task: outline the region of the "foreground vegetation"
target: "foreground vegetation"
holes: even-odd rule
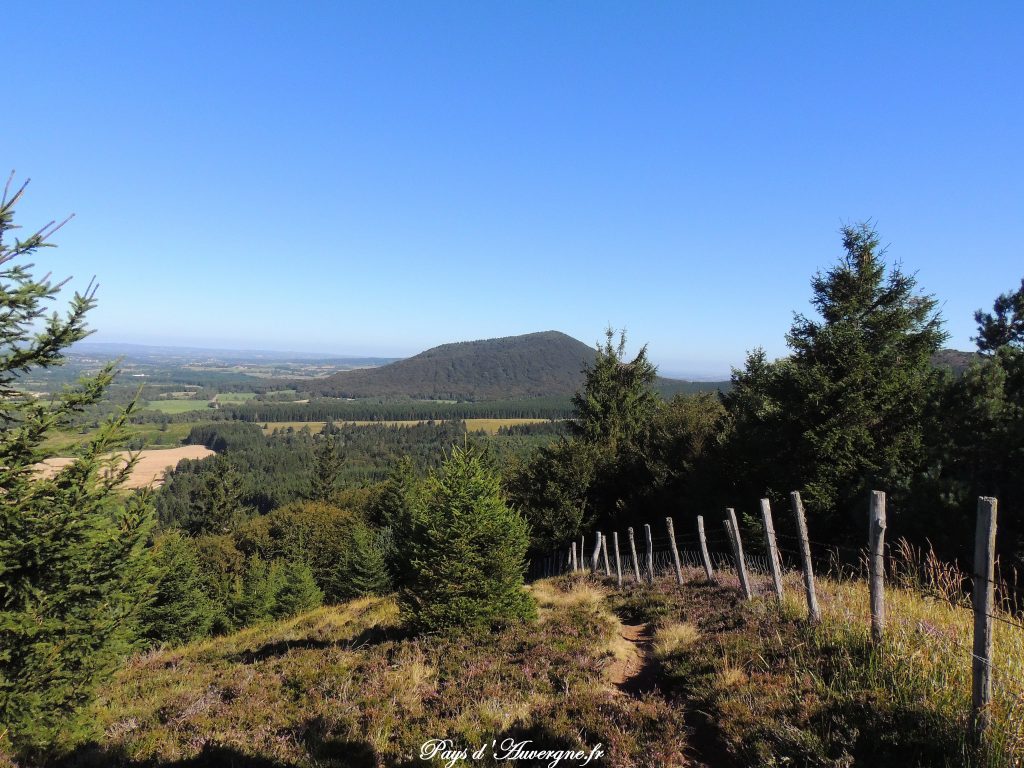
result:
[[[69,765],[161,764],[194,759],[189,765],[237,765],[364,766],[418,764],[419,746],[429,739],[446,738],[472,749],[504,738],[531,739],[541,748],[590,750],[602,743],[611,765],[682,766],[686,739],[681,714],[656,695],[639,701],[622,695],[608,677],[615,660],[627,652],[619,635],[621,624],[608,608],[604,590],[587,583],[560,582],[536,584],[529,590],[541,607],[539,620],[490,635],[409,637],[390,598],[367,598],[223,637],[137,657],[105,688],[87,718],[91,725],[93,744],[78,745]],[[473,764],[496,765],[497,761],[483,760]]]
[[[914,585],[889,590],[890,628],[881,648],[869,644],[866,587],[857,580],[822,578],[818,587],[825,620],[817,627],[807,626],[796,573],[786,578],[789,597],[781,607],[767,594],[746,603],[728,575],[718,584],[705,581],[702,572],[688,571],[682,589],[670,578],[618,592],[610,582],[587,575],[538,581],[528,588],[541,609],[537,623],[465,637],[411,635],[391,598],[364,598],[220,637],[136,656],[102,692],[86,715],[88,737],[65,745],[64,765],[175,765],[398,766],[416,764],[420,745],[430,738],[450,738],[458,745],[475,746],[511,736],[546,748],[590,750],[601,743],[611,766],[906,766],[1013,766],[1024,757],[1023,700],[997,688],[992,740],[979,752],[968,742],[969,656],[961,646],[969,640],[970,612]],[[1024,638],[1007,628],[996,632],[997,666],[1005,682],[1024,670]],[[635,644],[623,638],[637,624],[653,642]]]

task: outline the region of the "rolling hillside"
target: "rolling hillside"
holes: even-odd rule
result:
[[[294,386],[312,394],[340,397],[406,397],[418,399],[465,400],[492,400],[527,397],[569,396],[579,389],[584,380],[583,369],[595,357],[593,348],[563,333],[549,331],[510,337],[444,344],[409,358],[376,368],[341,372],[318,380],[296,382]],[[668,393],[690,390],[715,389],[719,384],[712,382],[693,383],[659,378],[657,388]]]

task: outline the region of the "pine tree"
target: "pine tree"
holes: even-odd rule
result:
[[[391,584],[387,565],[379,534],[361,522],[352,529],[351,536],[352,547],[349,564],[350,588],[353,596],[382,595],[389,591]],[[389,533],[391,529],[383,529]]]
[[[476,450],[456,448],[441,469],[428,479],[423,502],[413,510],[412,533],[407,543],[412,580],[400,589],[399,600],[403,615],[417,628],[423,631],[479,630],[506,623],[530,619],[535,616],[535,605],[522,585],[529,534],[525,520],[505,503],[496,474],[485,466]]]
[[[986,313],[981,310],[975,312],[975,319],[978,324],[978,335],[975,339],[980,352],[991,354],[1005,347],[1014,347],[1020,350],[1024,349],[1024,279],[1022,279],[1020,288],[1014,292],[1002,294],[995,300],[992,313]]]
[[[327,431],[326,427],[319,439],[320,443],[316,453],[311,482],[311,488],[309,499],[315,501],[328,501],[333,498],[339,487],[340,474],[344,464],[344,458],[338,446],[338,439],[333,431]]]
[[[767,363],[762,353],[749,357],[746,371],[734,374],[735,391],[724,398],[735,424],[734,444],[746,443],[745,455],[758,480],[773,487],[752,489],[772,496],[800,488],[820,529],[860,527],[867,491],[879,487],[899,498],[924,460],[923,436],[926,408],[940,385],[940,375],[930,362],[945,337],[934,298],[916,292],[916,279],[896,266],[886,269],[877,234],[867,223],[842,228],[844,254],[833,268],[812,278],[814,317],[797,314],[787,338],[793,356],[785,362]],[[742,464],[732,467],[741,474]]]
[[[207,593],[207,578],[201,571],[197,550],[193,540],[172,529],[157,536],[153,548],[154,567],[157,579],[153,601],[143,610],[142,619],[146,637],[157,643],[179,644],[208,635],[215,619],[215,610]]]
[[[148,495],[135,495],[123,500],[117,492],[131,470],[107,456],[124,438],[124,422],[131,408],[107,421],[87,440],[76,460],[50,478],[39,475],[34,466],[47,457],[44,445],[47,436],[68,423],[69,417],[100,401],[115,375],[112,364],[49,399],[38,399],[18,389],[17,380],[28,371],[61,365],[65,348],[89,335],[84,318],[95,305],[95,287],[74,295],[65,315],[45,314],[49,302],[56,298],[64,284],[34,278],[25,260],[49,244],[46,240],[59,228],[52,223],[23,240],[5,241],[14,228],[14,210],[26,187],[9,196],[10,180],[0,200],[0,443],[0,627],[0,722],[17,751],[41,754],[61,729],[72,728],[75,714],[89,701],[96,687],[137,641],[140,611],[148,596],[149,561],[144,546],[153,520]]]
[[[257,555],[252,555],[247,560],[241,578],[236,581],[235,594],[231,610],[233,626],[239,628],[263,622],[274,616],[278,593],[282,583],[282,570],[279,563],[268,563]]]
[[[597,346],[594,364],[586,368],[584,388],[573,396],[574,418],[569,424],[575,436],[589,442],[605,444],[612,453],[616,452],[621,444],[634,442],[647,429],[656,410],[659,398],[651,387],[656,377],[656,368],[647,358],[645,345],[631,362],[625,362],[626,334],[621,331],[618,343],[614,343],[614,329],[607,328],[605,344]]]
[[[302,559],[291,559],[279,565],[281,570],[280,585],[275,596],[275,603],[272,613],[275,618],[286,618],[315,608],[322,604],[324,594],[317,586],[310,568]]]

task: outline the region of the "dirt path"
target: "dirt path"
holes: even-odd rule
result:
[[[619,694],[638,698],[647,693],[658,690],[658,670],[652,651],[653,639],[646,624],[623,624],[619,635],[628,644],[626,657],[617,660],[609,669],[609,678]],[[689,765],[693,768],[732,768],[734,763],[720,744],[715,727],[704,713],[691,710],[688,714],[691,728],[690,733]]]
[[[636,697],[656,687],[656,671],[651,649],[652,638],[645,624],[623,624],[619,635],[627,644],[627,652],[624,658],[616,660],[609,670],[609,680],[621,693]]]

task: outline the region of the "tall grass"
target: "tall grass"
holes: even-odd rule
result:
[[[886,623],[883,641],[877,647],[871,643],[868,586],[864,580],[837,575],[818,582],[824,620],[811,636],[821,654],[836,647],[848,650],[829,670],[830,678],[819,683],[837,690],[860,686],[870,688],[895,708],[917,712],[957,745],[958,753],[951,764],[996,767],[1024,765],[1024,626],[1002,607],[994,613],[993,686],[990,728],[979,750],[974,747],[970,735],[972,675],[972,645],[974,617],[967,591],[970,580],[956,565],[939,561],[930,550],[927,554],[901,541],[893,549],[890,559],[890,583],[886,591]],[[1013,602],[1004,582],[998,602],[1005,607]]]

